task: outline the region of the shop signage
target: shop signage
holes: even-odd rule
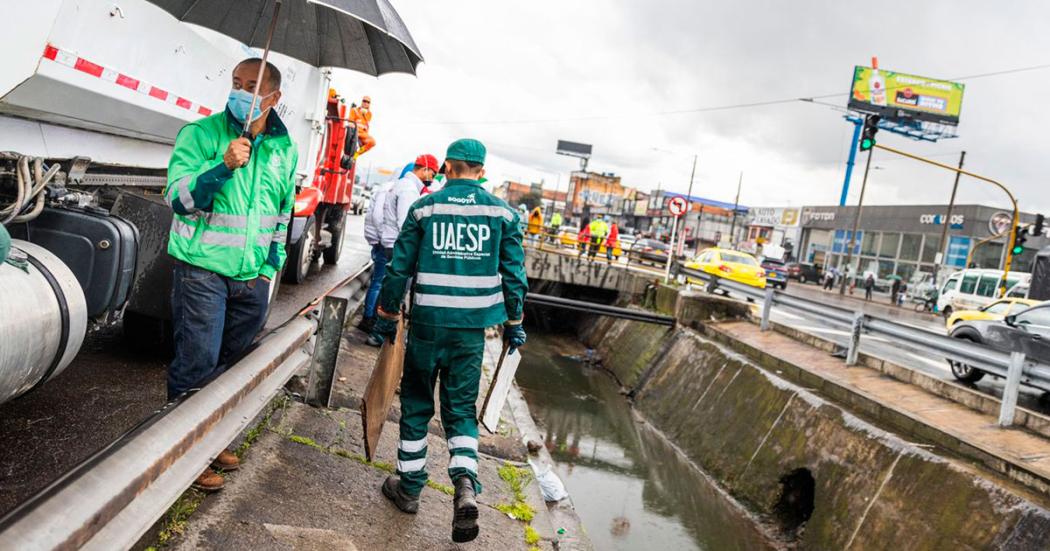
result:
[[[802,220],[803,225],[812,222],[834,222],[837,214],[833,211],[813,211],[808,210],[803,211]]]
[[[990,219],[988,228],[990,233],[993,235],[997,235],[1009,231],[1013,223],[1013,215],[1004,211],[1000,211],[993,214]]]
[[[799,208],[765,207],[753,207],[748,212],[750,219],[750,225],[755,226],[779,227],[788,226],[797,226],[799,223]]]
[[[922,224],[933,225],[942,225],[946,215],[940,214],[921,214],[918,221]],[[952,214],[950,222],[950,228],[955,229],[961,229],[965,223],[964,214]]]

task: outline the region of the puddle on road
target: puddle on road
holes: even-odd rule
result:
[[[674,549],[739,550],[773,549],[748,516],[728,502],[726,497],[651,428],[636,422],[613,377],[563,355],[583,353],[582,345],[571,339],[550,335],[530,335],[516,379],[541,427],[546,445],[556,462],[556,471],[566,485],[595,549],[610,550]]]

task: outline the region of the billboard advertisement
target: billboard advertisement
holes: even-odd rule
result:
[[[958,125],[964,89],[964,84],[856,65],[848,107],[858,111],[877,114],[889,118],[906,118],[951,125]]]
[[[586,158],[590,157],[592,153],[592,145],[562,140],[557,140],[556,153],[558,154]]]

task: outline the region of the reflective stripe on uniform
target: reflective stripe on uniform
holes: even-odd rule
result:
[[[244,248],[247,241],[246,235],[241,234],[237,234],[205,230],[201,238],[201,242],[205,244]]]
[[[426,459],[424,458],[406,461],[397,460],[397,471],[403,473],[415,472],[424,470],[426,463]]]
[[[460,468],[464,468],[472,472],[477,472],[478,463],[477,460],[469,457],[458,455],[451,456],[449,463],[449,469]]]
[[[262,247],[268,247],[274,241],[272,233],[259,233],[256,238],[256,245]]]
[[[184,238],[192,238],[195,232],[195,226],[185,222],[177,216],[174,216],[172,220],[171,231],[177,235]]]
[[[216,213],[212,212],[205,215],[207,226],[232,228],[237,229],[242,229],[247,227],[248,217],[241,215],[221,213]]]
[[[178,198],[185,209],[189,212],[193,212],[197,211],[193,198],[189,189],[189,184],[193,176],[185,176],[177,181],[176,183],[178,190]]]
[[[417,283],[425,285],[433,285],[466,288],[490,288],[499,286],[501,283],[501,279],[499,275],[489,276],[466,276],[436,273],[421,272],[416,275]]]
[[[434,204],[421,207],[415,210],[415,217],[417,221],[432,215],[486,216],[489,217],[502,217],[509,221],[513,219],[513,214],[507,209],[501,206],[493,205],[469,205],[447,204]]]
[[[505,302],[502,290],[500,292],[488,295],[480,296],[463,296],[417,293],[415,296],[415,305],[420,306],[456,308],[470,309],[479,308],[484,308]]]
[[[281,216],[275,215],[264,215],[260,217],[259,227],[262,229],[271,229],[275,227],[279,222]]]
[[[402,451],[408,453],[416,453],[427,448],[427,438],[417,440],[400,440],[398,448]]]
[[[471,449],[476,451],[478,448],[478,439],[470,436],[455,436],[448,439],[448,446],[450,450],[453,449],[462,448]]]

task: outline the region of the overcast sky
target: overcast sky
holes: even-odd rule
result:
[[[578,160],[553,154],[558,138],[594,144],[590,170],[620,174],[626,186],[687,190],[693,153],[700,154],[693,194],[732,202],[739,174],[743,172],[742,204],[754,206],[823,205],[838,204],[852,127],[843,118],[854,65],[868,65],[873,54],[884,69],[946,79],[1044,65],[1048,68],[963,80],[966,86],[957,138],[931,144],[880,132],[878,141],[952,164],[967,150],[966,168],[1001,180],[1016,193],[1023,210],[1050,212],[1050,130],[1041,92],[1050,89],[1050,2],[944,1],[900,4],[833,1],[626,1],[594,0],[507,2],[476,0],[393,0],[425,57],[416,76],[386,75],[377,79],[339,70],[335,84],[348,96],[372,95],[375,149],[362,158],[362,166],[395,168],[424,151],[442,157],[447,143],[462,136],[479,138],[489,147],[488,174],[492,180],[540,181],[565,189],[569,172],[578,167]],[[947,203],[953,174],[876,152],[866,197],[867,204]],[[1005,195],[987,185],[963,178],[959,201],[1007,206]],[[839,108],[796,101],[767,106],[700,112],[688,110],[834,94],[842,95],[821,100]],[[859,154],[849,203],[858,200],[864,158]]]

